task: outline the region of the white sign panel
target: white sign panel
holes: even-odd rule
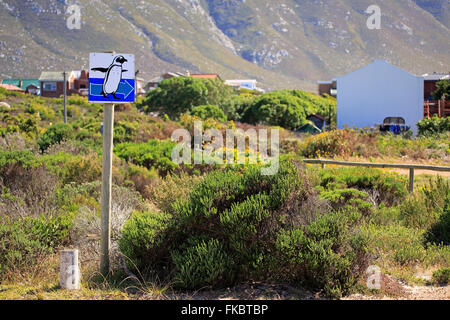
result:
[[[89,102],[98,103],[135,103],[135,61],[133,54],[92,53],[90,55],[89,90]]]

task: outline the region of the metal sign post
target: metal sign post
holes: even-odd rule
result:
[[[100,270],[103,275],[107,276],[110,270],[110,249],[111,227],[111,209],[112,177],[113,143],[114,115],[115,104],[124,103],[135,103],[135,76],[134,55],[109,53],[90,53],[90,60],[89,87],[89,103],[104,103],[103,114],[103,125],[102,129],[103,139],[102,174],[101,205],[101,241],[100,264]]]

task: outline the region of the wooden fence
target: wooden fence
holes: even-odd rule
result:
[[[431,117],[435,115],[438,115],[438,117],[443,117],[450,116],[450,101],[425,101],[424,104],[424,117]]]
[[[353,162],[339,161],[319,159],[305,159],[304,162],[311,164],[321,164],[323,169],[327,165],[355,166],[377,168],[389,168],[408,169],[410,170],[409,179],[409,192],[413,194],[414,188],[414,170],[424,170],[446,172],[450,172],[450,167],[444,166],[419,165],[411,164],[398,164],[376,163],[369,163]]]

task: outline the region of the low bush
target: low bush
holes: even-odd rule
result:
[[[431,118],[426,118],[422,120],[417,124],[419,132],[419,135],[428,136],[438,135],[442,133],[449,132],[450,130],[450,118],[448,117],[439,117],[435,116]]]
[[[170,174],[163,178],[161,178],[154,184],[148,186],[149,197],[153,204],[160,210],[171,214],[175,214],[174,204],[178,201],[186,201],[192,188],[203,179],[202,177],[195,175],[189,175],[184,172],[180,172],[179,174]]]
[[[174,262],[176,271],[174,277],[176,285],[186,288],[200,288],[208,286],[219,286],[225,284],[230,283],[230,276],[233,272],[230,268],[233,264],[221,244],[218,240],[211,240],[207,241],[195,239],[188,239],[189,246],[178,251],[172,252],[172,258]]]
[[[68,241],[69,230],[72,225],[73,217],[69,215],[63,215],[54,217],[46,217],[42,216],[35,218],[26,218],[13,221],[9,220],[3,221],[0,225],[0,279],[5,279],[9,277],[17,278],[17,273],[24,273],[32,269],[39,268],[39,261],[54,250]]]
[[[204,120],[211,118],[222,122],[226,122],[227,118],[224,112],[218,106],[212,105],[206,105],[202,106],[198,106],[193,108],[191,112],[191,115],[196,116]]]
[[[446,198],[444,207],[440,216],[437,222],[431,226],[426,235],[426,240],[433,243],[446,245],[450,245],[450,193]]]
[[[408,194],[406,186],[406,178],[397,173],[389,172],[385,172],[376,169],[362,168],[333,168],[323,170],[318,174],[321,178],[321,187],[328,189],[338,189],[353,188],[362,191],[369,191],[374,194],[371,195],[376,206],[383,203],[389,206],[400,203]]]
[[[364,240],[356,228],[361,217],[355,210],[314,216],[302,209],[303,205],[292,207],[294,203],[307,203],[314,193],[306,177],[294,163],[283,161],[277,174],[263,177],[260,166],[237,167],[211,172],[195,184],[187,195],[172,203],[166,199],[159,205],[169,212],[148,212],[135,214],[125,225],[119,245],[122,253],[130,258],[130,265],[147,274],[154,272],[183,288],[196,289],[208,286],[220,286],[245,281],[282,280],[293,284],[301,282],[315,289],[323,289],[327,295],[338,297],[350,290],[365,264]],[[291,260],[289,254],[298,254],[297,247],[293,246],[280,251],[279,235],[288,234],[292,230],[300,230],[305,238],[301,248],[305,258],[302,262]],[[282,266],[278,263],[281,255],[287,264]],[[291,275],[285,270],[291,270]]]
[[[38,103],[32,102],[30,103],[29,103],[25,110],[26,113],[34,114],[38,113],[41,119],[44,120],[54,120],[55,118],[55,112],[50,108],[44,105]]]
[[[318,135],[311,136],[306,139],[300,149],[300,154],[305,157],[310,158],[322,158],[345,157],[357,156],[364,157],[370,157],[379,156],[379,152],[375,146],[379,135],[372,133],[360,132],[349,129],[345,129],[343,130],[335,130],[322,133]]]
[[[131,163],[145,167],[149,170],[153,168],[158,170],[164,175],[178,167],[171,159],[172,150],[176,145],[176,143],[169,141],[150,140],[146,143],[141,144],[131,143],[124,143],[117,145],[114,149],[114,153],[119,157]]]
[[[432,278],[434,283],[437,284],[442,285],[446,285],[450,284],[450,268],[446,267],[448,268],[443,268],[438,270],[433,273],[433,277]]]
[[[282,258],[275,263],[281,263],[283,272],[279,274],[291,280],[295,279],[312,288],[322,288],[326,295],[337,299],[350,292],[355,285],[358,279],[366,270],[369,260],[366,247],[369,239],[355,228],[361,216],[354,211],[341,211],[321,216],[303,229],[283,230],[278,236],[276,244]]]
[[[59,123],[48,128],[40,138],[37,142],[41,151],[43,152],[49,147],[54,144],[59,143],[64,140],[70,139],[73,135],[73,130],[71,126],[63,123]]]

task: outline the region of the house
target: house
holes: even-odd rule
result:
[[[369,65],[346,75],[337,78],[337,123],[338,128],[343,128],[346,126],[360,128],[378,126],[386,122],[389,117],[389,121],[411,128],[414,133],[417,133],[417,124],[423,117],[424,95],[424,77],[413,75],[382,60],[378,60]]]
[[[40,83],[38,79],[5,79],[1,81],[1,84],[7,84],[12,85],[18,87],[22,89],[27,93],[37,95],[40,93]]]
[[[135,78],[136,82],[136,92],[137,96],[145,96],[146,94],[146,90],[144,88],[145,84],[145,80],[142,78],[137,77]]]
[[[225,84],[232,87],[237,90],[241,89],[245,89],[257,91],[264,93],[264,90],[257,87],[257,80],[252,80],[254,79],[250,80],[225,80]]]
[[[0,88],[3,88],[9,91],[12,91],[25,93],[25,90],[21,89],[21,88],[14,85],[8,84],[0,84]]]
[[[225,80],[225,84],[232,87],[236,89],[243,89],[256,90],[257,86],[257,80]]]
[[[333,97],[336,97],[337,95],[337,83],[336,79],[334,79],[330,81],[318,81],[318,93],[321,97],[322,96],[325,94],[327,94]]]
[[[89,74],[88,70],[83,70],[79,71],[74,71],[75,77],[73,84],[73,85],[70,90],[71,92],[70,91],[71,94],[75,93],[80,95],[83,96],[88,96],[89,94]]]
[[[41,85],[41,96],[44,97],[57,98],[64,94],[64,76],[63,72],[42,72],[39,78]],[[66,83],[67,95],[75,80],[76,74],[72,71],[68,71],[70,72],[66,72]]]
[[[166,72],[158,77],[151,79],[143,88],[143,90],[148,91],[153,90],[151,89],[156,89],[163,80],[169,79],[175,77],[185,76],[186,75],[178,72]]]
[[[39,80],[41,84],[41,96],[46,97],[59,97],[64,94],[64,76],[63,72],[42,72]],[[89,81],[89,72],[86,70],[79,71],[70,71],[66,72],[66,89],[67,95],[77,94],[79,95],[86,96],[88,95]]]
[[[437,82],[444,80],[450,80],[450,73],[444,74],[435,73],[431,74],[425,74],[423,75],[424,79],[424,99],[430,101],[428,100],[433,100],[432,93],[436,91],[437,89],[437,85],[436,87]]]

